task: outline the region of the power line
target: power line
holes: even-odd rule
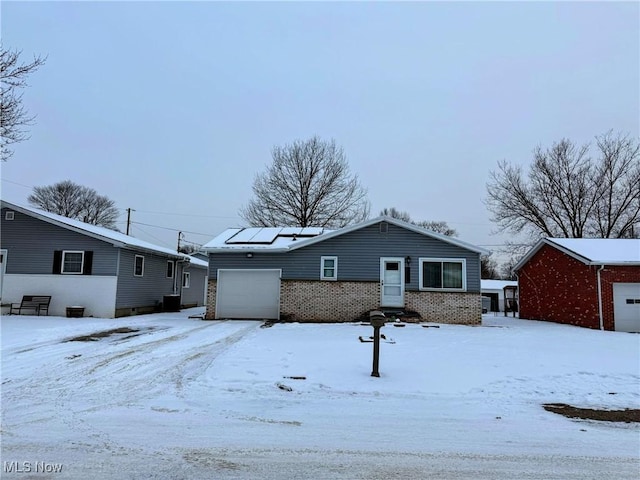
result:
[[[16,185],[32,189],[35,188],[35,187],[16,182],[4,178],[0,179],[4,182],[10,183]]]
[[[165,246],[165,247],[173,249],[173,246],[168,245],[167,242],[156,237],[143,229],[142,229],[138,227],[139,230],[146,235],[152,238],[160,244]]]
[[[148,226],[149,227],[158,228],[172,231],[176,232],[180,232],[198,235],[209,237],[214,237],[215,235],[213,234],[188,231],[174,228],[155,225],[148,224],[140,222],[132,221],[131,224]]]

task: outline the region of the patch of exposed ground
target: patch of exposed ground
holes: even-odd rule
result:
[[[561,403],[555,403],[551,404],[543,404],[543,408],[548,411],[562,415],[569,418],[574,418],[590,420],[613,422],[636,423],[640,422],[640,409],[608,410],[602,409],[580,408]]]
[[[79,336],[64,340],[64,342],[79,341],[85,342],[94,341],[114,335],[119,334],[136,333],[140,331],[139,329],[132,329],[128,327],[121,327],[115,329],[92,333],[93,334]]]

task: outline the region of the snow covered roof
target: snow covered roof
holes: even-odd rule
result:
[[[291,244],[331,232],[320,227],[251,227],[247,228],[231,228],[226,230],[204,245],[203,249],[207,251],[261,250],[283,251],[290,249]]]
[[[505,286],[518,286],[518,282],[516,281],[503,280],[487,279],[481,279],[481,290],[503,290]]]
[[[588,265],[640,265],[640,239],[602,239],[580,238],[546,238],[541,240],[515,265],[514,270],[519,270],[544,244],[549,245],[582,262]]]
[[[320,227],[303,227],[294,237],[293,233],[300,227],[271,227],[233,228],[226,230],[205,245],[203,249],[209,252],[230,252],[240,250],[266,250],[282,252],[294,250],[370,226],[384,221],[421,234],[482,254],[491,254],[487,250],[449,236],[443,235],[391,217],[383,216],[335,230],[327,230]],[[234,239],[243,241],[234,241]]]
[[[208,266],[207,262],[185,254],[179,253],[172,249],[156,245],[116,231],[103,227],[90,224],[59,215],[30,207],[23,206],[15,204],[2,200],[1,202],[2,208],[7,208],[58,226],[104,241],[111,243],[116,246],[127,249],[142,250],[165,255],[177,259],[188,260],[192,265],[204,267]]]

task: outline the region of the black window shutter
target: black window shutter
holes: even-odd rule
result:
[[[62,251],[54,251],[53,266],[52,273],[55,274],[61,274],[62,266]]]
[[[83,275],[91,275],[92,271],[92,266],[93,252],[91,251],[85,251],[84,254],[84,258]]]

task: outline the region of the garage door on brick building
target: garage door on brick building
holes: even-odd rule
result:
[[[640,283],[613,283],[614,314],[615,330],[626,332],[640,332]]]
[[[262,270],[222,270],[218,270],[216,301],[216,318],[245,319],[279,319],[280,281],[281,271],[268,269]]]

